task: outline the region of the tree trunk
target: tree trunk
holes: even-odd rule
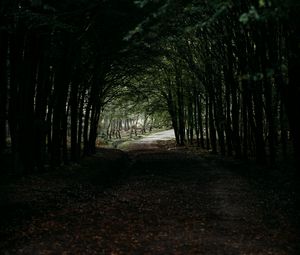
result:
[[[213,112],[214,98],[212,93],[210,92],[211,93],[209,97],[208,107],[209,113],[209,129],[211,145],[212,149],[212,153],[216,154],[217,152],[217,146],[216,131],[214,117]]]
[[[275,136],[276,130],[273,111],[273,90],[270,78],[268,76],[267,70],[271,65],[267,56],[268,53],[270,59],[270,56],[274,55],[272,50],[273,49],[269,48],[267,54],[266,44],[271,38],[269,38],[273,36],[273,28],[270,24],[266,29],[266,24],[262,24],[261,29],[261,34],[260,47],[257,48],[260,50],[259,56],[260,54],[263,78],[265,106],[265,112],[268,125],[268,141],[270,156],[270,161],[272,165],[275,161],[276,156],[275,141]],[[269,42],[268,45],[270,46],[274,42]],[[268,33],[266,37],[267,30]]]
[[[210,145],[209,132],[210,134],[209,125],[209,100],[208,93],[206,93],[205,102],[205,128],[206,144],[206,149],[208,150],[210,149]]]
[[[50,73],[48,60],[42,52],[47,49],[45,49],[44,41],[39,43],[44,46],[40,53],[39,60],[38,69],[37,86],[35,100],[35,127],[34,131],[35,135],[35,159],[37,167],[39,171],[43,171],[44,167],[46,150],[46,139],[47,129],[46,116],[47,102],[49,103],[49,99],[52,85],[50,81]],[[49,104],[48,105],[48,113],[49,111]]]
[[[65,57],[63,54],[60,63],[57,62],[55,68],[55,73],[54,96],[53,114],[52,135],[52,143],[51,160],[52,166],[56,167],[60,165],[65,156],[63,154],[64,150],[63,149],[65,137],[66,127],[67,110],[66,107],[68,97],[70,78],[71,80],[71,73],[73,66],[73,61],[71,60],[72,54],[70,44],[71,39],[70,35],[67,34],[63,36],[64,45],[63,49],[65,53]]]
[[[74,83],[72,83],[70,95],[70,99],[71,117],[71,161],[76,162],[78,161],[78,111],[79,113],[78,106],[78,88],[79,86],[76,80]]]
[[[79,122],[78,123],[78,137],[77,150],[77,154],[79,158],[81,155],[82,146],[82,142],[83,124],[83,120],[84,110],[83,112],[84,107],[85,89],[83,88],[80,94],[80,103],[78,115]]]
[[[227,81],[230,85],[231,97],[232,109],[231,107],[232,123],[232,135],[233,145],[236,159],[241,157],[241,145],[240,141],[239,122],[239,109],[238,98],[239,96],[237,91],[238,87],[238,84],[234,77],[234,72],[233,68],[234,64],[234,59],[233,54],[232,43],[229,39],[227,42],[227,58],[228,64]],[[231,32],[232,31],[228,30],[229,36],[230,39],[231,37]]]
[[[204,132],[203,127],[202,110],[202,102],[201,98],[202,96],[201,94],[197,97],[198,113],[198,122],[200,134],[200,144],[203,150],[205,148],[204,141]]]
[[[225,83],[225,89],[226,111],[226,140],[227,150],[228,156],[232,156],[232,131],[231,110],[231,95],[230,91],[231,91],[230,87],[230,83],[227,77],[228,75],[228,71],[225,65],[224,64],[223,71],[224,69]]]
[[[7,145],[6,142],[7,135],[6,133],[7,115],[7,111],[8,85],[8,80],[7,74],[8,70],[7,68],[8,46],[8,35],[7,31],[4,30],[0,30],[0,156]]]
[[[90,122],[91,103],[90,100],[91,100],[90,98],[85,109],[84,125],[83,132],[83,152],[84,156],[88,155],[90,154],[89,149],[88,134]]]
[[[299,77],[300,63],[299,59],[300,53],[300,35],[299,14],[300,9],[298,1],[292,1],[290,12],[290,27],[289,31],[287,35],[286,41],[288,49],[288,72],[289,80],[287,85],[284,89],[283,93],[284,93],[285,104],[289,121],[293,142],[296,160],[300,166],[300,121],[300,111],[297,109],[300,109],[300,89]]]

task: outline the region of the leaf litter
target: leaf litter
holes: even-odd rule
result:
[[[168,150],[164,148],[147,150],[134,150],[124,153],[117,150],[100,150],[97,155],[84,161],[81,166],[30,176],[2,185],[0,200],[1,204],[0,254],[216,254],[297,254],[299,239],[294,221],[295,211],[291,210],[293,198],[286,189],[282,197],[276,186],[265,185],[260,179],[238,173],[245,170],[243,163],[234,165],[229,161],[193,151],[179,150]]]

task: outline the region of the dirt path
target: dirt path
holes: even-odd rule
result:
[[[154,133],[143,138],[138,140],[132,141],[128,144],[128,142],[125,146],[121,146],[121,149],[125,151],[140,150],[148,149],[152,149],[152,150],[161,148],[161,145],[167,142],[169,143],[171,141],[175,141],[175,137],[173,128],[172,130],[167,130],[155,133]]]
[[[134,142],[136,143],[154,143],[158,141],[168,141],[174,139],[175,139],[174,130],[172,129],[168,130],[167,130],[155,133],[147,136],[137,141]]]
[[[173,151],[148,147],[141,150],[139,146],[126,153],[116,150],[100,150],[96,156],[86,161],[82,166],[73,168],[63,172],[57,172],[28,177],[8,185],[1,185],[1,191],[8,195],[1,200],[2,224],[0,232],[0,254],[165,254],[226,254],[264,254],[298,254],[296,245],[300,242],[290,221],[290,205],[275,194],[273,188],[262,187],[251,179],[237,173],[244,165],[207,155],[201,155],[185,151]],[[122,179],[107,185],[116,176],[122,176]]]

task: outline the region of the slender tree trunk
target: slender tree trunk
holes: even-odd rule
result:
[[[32,31],[29,31],[24,39],[24,52],[22,52],[23,59],[21,63],[22,71],[20,77],[19,85],[18,89],[20,94],[19,101],[18,115],[19,115],[18,121],[19,131],[19,144],[18,146],[20,150],[20,162],[24,173],[28,173],[33,171],[34,167],[34,145],[33,141],[35,140],[34,135],[34,100],[36,84],[37,60],[37,52],[39,51],[38,46],[36,33]]]
[[[248,123],[249,119],[248,112],[248,107],[250,103],[249,100],[249,96],[250,92],[248,89],[248,81],[244,79],[242,81],[242,111],[243,129],[243,158],[246,159],[248,158],[248,149],[249,151],[248,144],[249,135],[248,128]]]
[[[280,139],[282,147],[282,154],[284,158],[286,158],[288,153],[287,152],[287,143],[288,139],[287,126],[287,120],[285,111],[283,102],[281,100],[280,105],[280,128],[281,130]]]
[[[78,161],[78,111],[79,113],[78,106],[78,88],[79,86],[76,80],[74,83],[72,83],[70,95],[70,99],[71,117],[71,161],[76,162]]]
[[[264,136],[264,134],[263,111],[262,89],[262,83],[263,82],[259,81],[255,83],[254,102],[255,119],[256,127],[255,133],[256,141],[256,158],[259,164],[260,163],[265,163],[266,159]]]
[[[203,150],[205,148],[204,141],[204,132],[203,127],[202,110],[202,104],[201,95],[199,95],[197,99],[198,103],[197,102],[198,108],[198,122],[200,133],[200,143]]]
[[[189,142],[192,146],[193,143],[194,129],[194,123],[193,108],[194,110],[193,101],[193,97],[195,97],[195,95],[191,94],[188,99],[188,111],[187,115],[188,119],[188,127],[189,133],[188,131]]]
[[[79,158],[81,155],[82,146],[82,142],[83,124],[83,117],[84,113],[83,111],[84,107],[85,89],[83,88],[81,92],[80,99],[80,103],[78,115],[79,122],[78,123],[78,137],[77,150],[77,154]]]
[[[168,111],[171,117],[172,124],[172,128],[173,127],[176,140],[176,144],[178,144],[180,143],[179,139],[178,124],[177,118],[175,104],[174,106],[174,101],[171,90],[169,89],[168,93],[166,97],[168,107]]]
[[[67,108],[67,109],[62,117],[61,125],[62,137],[62,157],[64,165],[69,163],[68,150],[68,125],[69,107],[70,109],[69,104]]]
[[[20,171],[20,160],[19,137],[19,127],[17,124],[17,117],[19,97],[18,89],[18,85],[20,74],[20,68],[22,60],[22,55],[23,47],[21,47],[23,40],[24,42],[24,37],[19,34],[16,30],[10,37],[9,49],[10,55],[10,84],[9,103],[8,116],[11,139],[12,154],[13,158],[12,163],[13,161],[13,167],[15,171]]]
[[[215,123],[217,131],[218,136],[218,140],[220,148],[221,154],[225,156],[226,151],[225,144],[225,139],[224,135],[225,129],[225,118],[223,108],[223,99],[222,101],[223,96],[222,87],[222,83],[220,77],[217,75],[214,81],[215,87],[216,87],[214,107]]]
[[[235,153],[236,158],[240,158],[241,156],[241,145],[240,140],[239,123],[240,119],[239,118],[239,111],[238,96],[239,96],[237,91],[238,87],[238,84],[234,77],[234,72],[233,68],[234,62],[232,45],[231,41],[227,41],[227,49],[228,67],[228,71],[227,75],[228,75],[227,81],[230,85],[231,97],[232,109],[231,107],[232,123],[232,135],[233,145]],[[229,38],[231,38],[231,33],[230,31]]]
[[[48,61],[44,55],[41,50],[39,58],[38,71],[37,86],[35,100],[35,127],[34,131],[35,135],[35,158],[37,167],[39,171],[43,171],[44,167],[46,150],[46,139],[47,129],[46,117],[47,101],[49,104],[49,97],[51,92],[50,73]],[[44,42],[40,42],[41,45],[44,45]],[[45,47],[42,48],[45,50]]]
[[[52,131],[51,162],[54,167],[60,166],[61,162],[65,157],[65,153],[63,156],[64,148],[65,132],[66,124],[67,112],[66,106],[68,98],[69,85],[71,77],[71,73],[73,66],[72,55],[72,51],[70,45],[71,38],[68,34],[63,36],[64,44],[63,50],[67,53],[62,58],[60,63],[56,63],[55,72],[54,97],[53,114]]]
[[[250,98],[251,98],[250,94],[248,77],[249,69],[248,65],[249,65],[247,57],[247,40],[245,31],[243,31],[240,35],[239,39],[237,40],[239,51],[238,49],[239,59],[239,71],[242,78],[241,84],[241,88],[242,92],[241,91],[242,103],[242,112],[243,130],[243,134],[242,139],[243,147],[242,152],[243,150],[243,158],[246,159],[248,158],[249,148],[249,129],[248,131],[249,123],[248,125],[249,121],[248,108],[250,103]]]
[[[230,87],[230,83],[228,79],[226,79],[227,75],[228,75],[228,71],[224,65],[225,84],[225,91],[226,109],[226,140],[227,150],[228,156],[232,156],[232,132],[231,109],[231,95],[230,91],[231,91]]]
[[[199,134],[200,136],[199,124],[200,124],[198,120],[201,113],[199,111],[199,107],[198,102],[199,104],[198,98],[199,96],[195,85],[194,90],[194,106],[194,110],[193,115],[194,113],[194,119],[195,131],[196,137],[197,147],[200,147],[200,139]]]
[[[268,125],[268,142],[269,148],[271,165],[275,162],[276,155],[275,142],[275,136],[276,130],[273,111],[273,90],[271,82],[268,76],[267,70],[270,66],[269,60],[266,55],[272,55],[272,49],[269,48],[267,54],[266,43],[272,36],[272,30],[273,32],[272,26],[265,27],[266,25],[262,23],[261,30],[261,34],[260,47],[257,48],[260,49],[260,54],[263,78],[265,106],[265,112]],[[267,39],[266,34],[268,30]],[[271,45],[271,42],[268,43]]]
[[[212,92],[209,97],[208,112],[209,110],[209,129],[211,145],[212,149],[212,153],[217,153],[217,146],[216,131],[214,119],[213,108],[214,102],[214,98]]]
[[[92,155],[93,154],[96,152],[95,142],[96,144],[97,135],[97,131],[99,120],[100,115],[100,111],[101,111],[98,105],[94,105],[92,110],[91,113],[91,119],[89,137],[89,151]],[[117,123],[115,123],[115,127],[114,128],[116,133],[117,126]]]
[[[260,31],[256,30],[253,33],[254,41],[256,49],[255,51],[253,67],[254,73],[256,79],[254,80],[252,85],[254,89],[253,92],[254,109],[255,115],[255,121],[256,127],[255,131],[256,149],[256,158],[258,163],[266,163],[266,155],[264,137],[264,111],[263,113],[264,105],[262,96],[263,94],[263,83],[262,78],[257,75],[261,72],[261,67],[260,63],[262,51],[261,46],[261,42]]]
[[[284,94],[285,104],[290,126],[293,142],[295,154],[295,157],[300,167],[300,121],[299,123],[300,115],[300,100],[299,77],[300,63],[299,59],[300,53],[300,35],[299,14],[299,10],[300,8],[298,2],[294,1],[290,1],[292,2],[290,13],[290,22],[292,22],[290,25],[290,31],[288,32],[286,41],[288,49],[288,73],[289,79],[288,83],[283,92]],[[300,177],[300,171],[299,174]]]
[[[7,74],[8,70],[7,66],[8,50],[8,35],[7,31],[3,30],[1,31],[0,29],[0,156],[7,145],[6,142],[7,135],[6,133],[7,115],[7,111],[8,85],[8,80]]]
[[[205,106],[205,128],[206,144],[206,149],[209,150],[210,148],[210,140],[209,136],[210,132],[209,127],[209,100],[208,93],[206,93],[205,104],[206,108]]]
[[[179,131],[179,139],[180,145],[184,145],[185,141],[185,119],[184,108],[184,104],[182,84],[181,78],[177,76],[179,76],[179,74],[177,74],[176,77],[176,81],[177,91],[176,89],[177,97],[177,101],[178,115],[178,119],[179,127],[178,125]]]
[[[88,134],[90,122],[90,121],[91,103],[89,98],[89,101],[85,109],[84,125],[83,134],[83,152],[84,156],[88,155],[90,154],[89,149]]]

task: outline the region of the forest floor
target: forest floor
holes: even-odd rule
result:
[[[284,172],[284,167],[269,169],[257,166],[250,162],[243,162],[210,154],[200,151],[175,147],[171,141],[154,141],[150,143],[141,143],[130,147],[125,151],[114,149],[99,149],[97,154],[84,160],[80,165],[73,165],[51,172],[32,175],[17,179],[1,179],[0,184],[0,254],[152,254],[156,255],[181,254],[236,255],[265,254],[299,254],[300,238],[297,234],[297,212],[293,203],[294,197],[288,172]]]

